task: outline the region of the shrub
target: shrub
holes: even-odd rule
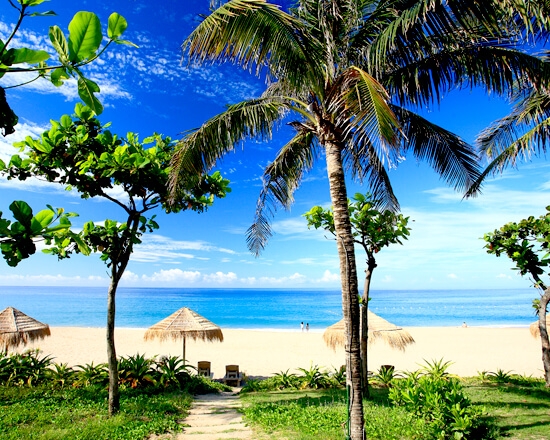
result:
[[[460,439],[464,438],[487,439],[491,438],[491,428],[484,417],[483,410],[472,405],[470,401],[463,392],[463,387],[458,379],[450,376],[445,372],[449,364],[439,364],[434,368],[432,363],[421,370],[421,375],[417,372],[407,374],[405,378],[393,382],[393,386],[389,392],[389,398],[396,405],[404,408],[427,422],[433,439]]]

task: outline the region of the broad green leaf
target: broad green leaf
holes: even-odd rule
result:
[[[72,236],[73,241],[77,244],[79,251],[83,254],[87,256],[90,255],[91,251],[89,247],[82,239],[80,235],[74,234]]]
[[[33,216],[31,207],[26,202],[22,201],[15,201],[10,204],[9,208],[12,212],[15,219],[25,226],[30,226],[30,223]]]
[[[6,169],[6,165],[4,161],[1,158],[0,161],[0,171],[4,170]],[[1,211],[0,213],[0,218],[1,216]]]
[[[67,79],[71,78],[70,77],[65,68],[58,68],[53,71],[50,76],[50,81],[56,86],[60,86],[63,84],[63,80]]]
[[[116,39],[118,40],[114,40],[115,43],[120,44],[134,46],[132,47],[138,48],[139,46],[132,42],[128,40]]]
[[[36,12],[29,15],[29,16],[33,17],[40,16],[55,16],[57,15],[54,11],[50,10],[49,11],[41,12]]]
[[[18,1],[21,5],[28,6],[36,6],[50,0],[18,0]]]
[[[108,38],[115,40],[119,38],[124,32],[127,28],[128,24],[125,18],[116,12],[111,14],[108,20]]]
[[[76,63],[87,59],[94,55],[99,47],[102,39],[101,25],[98,17],[94,13],[83,11],[78,11],[69,24],[69,61]]]
[[[34,50],[26,48],[20,48],[18,49],[12,49],[8,50],[8,53],[12,51],[13,55],[12,64],[28,63],[32,64],[47,60],[51,57],[46,51],[40,50]]]
[[[72,124],[73,123],[72,118],[68,115],[63,115],[60,119],[60,123],[63,128],[69,128]]]
[[[57,26],[51,26],[49,32],[49,37],[51,42],[53,46],[57,52],[62,63],[66,63],[69,58],[69,50],[67,41],[61,29]]]
[[[103,106],[95,96],[94,93],[101,91],[99,87],[95,82],[81,76],[78,80],[78,93],[80,97],[88,107],[92,109],[97,115],[101,114],[103,111]]]
[[[42,210],[35,215],[31,220],[31,228],[33,233],[40,233],[44,229],[48,227],[52,222],[54,218],[54,213],[49,210]]]

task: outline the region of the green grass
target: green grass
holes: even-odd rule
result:
[[[285,390],[280,391],[248,393],[241,395],[245,420],[251,424],[255,430],[264,433],[264,439],[327,440],[345,440],[346,407],[344,390]],[[492,432],[496,440],[550,440],[550,389],[544,387],[543,381],[512,376],[509,383],[503,384],[471,378],[464,380],[465,392],[474,405],[484,408],[488,419],[495,428]],[[413,415],[391,405],[387,398],[387,389],[373,388],[371,399],[364,403],[365,423],[368,440],[407,440],[416,439],[423,440],[431,438],[427,432],[425,423]]]
[[[107,391],[102,387],[70,388],[58,390],[47,387],[0,387],[0,439],[30,439],[52,440],[56,439],[93,440],[129,440],[144,439],[154,433],[160,434],[169,430],[177,431],[182,429],[181,421],[185,418],[192,400],[191,396],[180,391],[165,392],[137,390],[126,390],[121,393],[121,412],[114,417],[107,417]]]
[[[512,375],[508,383],[483,382],[479,380],[468,379],[465,389],[472,401],[479,405],[483,406],[494,419],[496,424],[500,429],[501,437],[498,439],[521,440],[550,440],[550,389],[545,387],[543,380],[528,379]]]
[[[286,391],[251,393],[242,395],[243,411],[246,420],[265,433],[266,438],[273,439],[316,440],[340,440],[345,438],[346,421],[347,415],[345,390],[328,390]],[[387,390],[374,390],[373,395],[373,400],[365,403],[365,414],[367,438],[372,439],[395,440],[421,438],[425,431],[423,423],[401,409],[390,407],[386,397]]]

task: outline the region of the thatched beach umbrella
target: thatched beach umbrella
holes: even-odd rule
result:
[[[144,335],[144,339],[147,340],[158,338],[162,341],[166,340],[170,338],[174,340],[181,338],[183,339],[183,359],[185,362],[185,348],[186,338],[190,338],[194,340],[200,339],[206,341],[218,341],[223,342],[223,334],[219,326],[216,325],[207,319],[188,308],[185,307],[178,310],[171,315],[149,328]]]
[[[393,348],[403,350],[406,346],[415,342],[411,335],[404,329],[393,324],[382,318],[369,310],[368,311],[368,334],[369,344],[373,343],[380,338]],[[337,346],[345,346],[344,320],[342,319],[326,329],[323,335],[323,339],[328,346],[335,350]]]
[[[0,345],[6,353],[9,347],[15,348],[20,345],[26,345],[29,341],[33,341],[39,339],[44,339],[45,336],[50,336],[51,334],[49,326],[38,321],[32,318],[20,311],[12,307],[8,307],[0,313]]]
[[[540,334],[539,321],[534,321],[530,326],[530,332],[532,336],[536,338],[540,338]],[[547,330],[550,334],[550,323],[548,323],[548,318],[547,320]]]

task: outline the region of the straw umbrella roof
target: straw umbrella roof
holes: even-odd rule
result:
[[[29,341],[33,341],[39,339],[44,339],[45,336],[51,336],[49,325],[40,322],[18,310],[12,307],[8,307],[0,313],[0,345],[6,352],[10,347],[14,348],[20,345],[26,345]]]
[[[391,323],[372,312],[368,309],[368,334],[369,344],[381,339],[393,348],[396,349],[404,350],[406,346],[415,342],[412,336],[406,330]],[[328,346],[335,350],[337,346],[345,346],[345,341],[344,320],[342,319],[326,329],[323,335],[323,339]]]
[[[183,338],[183,357],[185,360],[185,342],[186,338],[190,338],[194,340],[215,341],[223,342],[223,334],[221,328],[210,321],[187,307],[180,309],[151,327],[145,333],[144,337],[145,341],[157,338],[161,341],[169,339],[177,340]]]
[[[539,321],[534,321],[530,326],[530,332],[533,337],[538,338],[540,337]],[[550,322],[549,324],[547,319],[547,329],[550,334]]]

